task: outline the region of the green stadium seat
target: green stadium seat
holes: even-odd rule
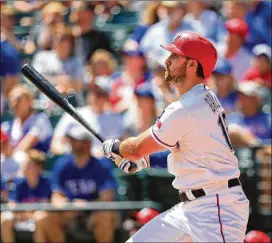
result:
[[[148,199],[155,201],[162,204],[163,206],[163,210],[166,210],[170,208],[176,204],[180,202],[178,195],[178,190],[174,189],[172,185],[173,179],[174,181],[174,176],[169,173],[168,173],[167,169],[157,168],[153,168],[151,169],[146,171],[146,180]]]
[[[118,184],[118,200],[123,201],[139,201],[143,200],[144,191],[144,187],[143,180],[136,174],[127,174],[118,168],[115,168],[113,172]]]

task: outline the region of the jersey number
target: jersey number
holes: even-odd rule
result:
[[[222,133],[227,143],[230,150],[233,151],[233,147],[232,147],[228,133],[228,129],[226,121],[226,117],[225,113],[221,113],[218,118],[218,125],[221,127]]]

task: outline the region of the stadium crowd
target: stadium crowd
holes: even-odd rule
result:
[[[271,171],[271,14],[271,2],[259,0],[253,1],[164,1],[160,2],[144,1],[134,2],[120,1],[43,1],[1,1],[1,178],[1,202],[17,203],[36,202],[50,202],[55,205],[61,205],[68,201],[80,204],[85,201],[113,201],[118,199],[118,183],[113,172],[116,166],[103,156],[101,144],[72,118],[64,113],[20,74],[20,68],[25,63],[29,63],[50,81],[76,108],[95,130],[106,138],[117,138],[121,140],[144,131],[154,124],[167,105],[178,98],[174,89],[164,81],[165,61],[168,54],[159,44],[170,43],[181,31],[194,31],[210,39],[217,47],[219,58],[211,77],[205,80],[207,86],[215,92],[225,110],[230,138],[235,149],[246,148],[260,148],[257,152],[269,158]],[[3,242],[15,242],[14,226],[17,222],[31,220],[35,222],[35,229],[34,242],[65,242],[65,228],[73,227],[74,219],[80,216],[80,212],[62,212],[50,213],[39,211],[23,213],[13,213],[8,211],[1,213],[1,237]],[[121,226],[118,214],[108,211],[99,211],[85,217],[86,227],[93,232],[97,242],[113,242],[115,229]],[[157,160],[159,165],[165,168],[167,152],[161,158],[155,156],[150,159]],[[267,175],[269,181],[264,186],[271,189],[271,176]],[[52,166],[49,161],[52,157],[56,158]],[[271,191],[269,196],[271,208]]]

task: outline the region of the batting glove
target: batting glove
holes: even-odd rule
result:
[[[110,140],[106,140],[103,144],[103,151],[106,157],[114,161],[117,166],[126,173],[135,173],[143,169],[148,167],[148,162],[146,158],[143,158],[134,162],[133,160],[133,162],[127,159],[122,157],[119,152],[119,147],[121,142],[117,139],[108,139]]]

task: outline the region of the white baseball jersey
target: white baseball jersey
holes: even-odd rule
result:
[[[172,151],[168,157],[168,172],[176,176],[173,182],[173,187],[183,192],[187,189],[198,189],[205,185],[228,180],[234,178],[239,178],[240,173],[236,156],[235,156],[228,136],[224,110],[220,104],[215,94],[206,86],[202,83],[195,86],[186,93],[181,96],[179,100],[170,104],[165,110],[154,126],[150,130],[153,137],[156,142]]]

